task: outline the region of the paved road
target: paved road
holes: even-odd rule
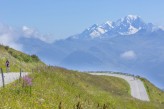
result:
[[[138,79],[131,76],[129,76],[118,74],[102,73],[91,73],[89,74],[96,75],[101,75],[112,76],[122,78],[128,82],[130,86],[131,90],[131,95],[135,98],[145,101],[150,101],[145,88],[141,80]],[[18,79],[19,79],[20,75],[20,73],[17,73],[12,72],[8,73],[4,73],[4,78],[5,84],[8,84]],[[0,87],[3,86],[2,82],[2,78],[0,74]],[[22,73],[22,77],[28,74],[29,73],[24,73],[26,72]]]
[[[20,75],[20,73],[12,72],[8,73],[4,73],[4,78],[5,84],[8,84],[18,79],[19,79]],[[3,85],[2,80],[2,75],[0,73],[0,87],[4,86]],[[22,77],[28,74],[29,73],[22,72]]]
[[[133,96],[135,98],[145,101],[150,101],[146,90],[143,83],[140,79],[130,76],[129,76],[118,74],[103,73],[91,73],[89,74],[96,75],[101,75],[112,76],[121,78],[125,80],[129,83],[131,90],[131,96]]]

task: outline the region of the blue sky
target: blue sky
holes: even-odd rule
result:
[[[36,29],[43,34],[52,34],[52,36],[56,39],[64,38],[74,34],[82,32],[85,28],[87,28],[93,24],[100,24],[109,20],[115,21],[120,18],[130,14],[138,15],[142,17],[144,21],[149,22],[151,22],[155,24],[164,26],[164,16],[163,12],[164,8],[164,1],[162,0],[0,0],[0,22],[8,25],[15,28],[20,28],[23,26],[31,27]]]

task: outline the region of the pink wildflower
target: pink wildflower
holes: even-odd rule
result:
[[[30,78],[30,77],[26,75],[26,76],[23,77],[23,80],[24,86],[32,86],[32,78]]]

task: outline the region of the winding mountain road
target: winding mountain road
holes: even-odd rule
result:
[[[4,73],[4,80],[5,84],[8,84],[20,78],[20,73],[12,72],[8,73]],[[3,85],[2,80],[2,76],[0,73],[0,87],[4,86]],[[22,77],[28,74],[29,73],[23,72],[22,71],[21,77]]]
[[[123,75],[119,74],[105,73],[88,73],[94,75],[99,75],[112,76],[121,78],[125,80],[129,83],[131,91],[131,96],[140,100],[145,101],[150,101],[146,90],[143,83],[140,79],[130,76]]]
[[[88,73],[94,75],[99,75],[112,76],[121,78],[125,80],[129,83],[131,91],[131,96],[140,100],[146,101],[150,101],[147,93],[143,83],[140,79],[130,76],[123,75],[119,74],[105,73]],[[9,73],[4,73],[4,78],[5,84],[8,84],[18,79],[19,79],[20,75],[20,73],[11,72]],[[2,77],[0,74],[0,87],[4,86],[3,85],[2,81]],[[23,72],[22,73],[22,77],[28,74],[29,73]]]

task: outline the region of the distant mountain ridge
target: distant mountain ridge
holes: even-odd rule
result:
[[[117,22],[107,21],[107,22],[100,25],[95,24],[93,25],[89,28],[85,30],[81,33],[77,35],[75,35],[69,38],[78,39],[86,39],[103,38],[109,38],[115,36],[121,35],[123,36],[127,36],[137,34],[143,34],[141,35],[147,34],[154,33],[152,32],[164,31],[164,29],[158,26],[156,26],[151,23],[146,23],[142,20],[140,16],[134,15],[129,15],[127,16],[116,21]]]
[[[100,25],[94,25],[80,33],[69,37],[67,39],[59,40],[51,44],[45,42],[37,39],[29,38],[23,38],[18,42],[24,44],[24,52],[32,54],[37,54],[42,60],[48,64],[55,65],[71,69],[84,71],[116,71],[134,74],[135,75],[139,75],[148,78],[151,82],[155,84],[163,90],[164,84],[164,72],[163,74],[164,69],[163,64],[164,66],[164,31],[161,26],[157,26],[151,23],[145,23],[140,16],[129,15],[115,22],[109,21]]]

